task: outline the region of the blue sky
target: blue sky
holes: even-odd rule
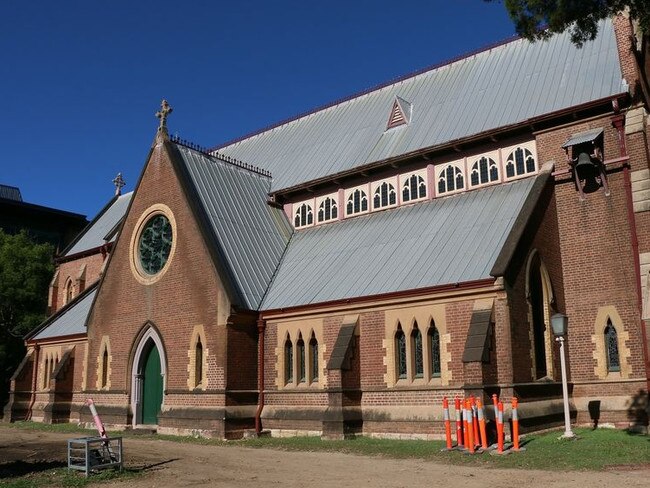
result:
[[[502,3],[486,3],[481,0],[324,1],[179,1],[157,0],[72,1],[6,0],[0,7],[0,138],[0,183],[20,187],[24,201],[86,214],[90,219],[113,194],[112,180],[120,170],[127,182],[126,191],[133,190],[157,128],[155,113],[164,97],[175,109],[168,122],[170,132],[203,146],[211,147],[403,75],[512,37],[515,32]]]

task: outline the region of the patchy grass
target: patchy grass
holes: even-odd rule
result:
[[[378,439],[363,437],[342,441],[324,441],[317,437],[301,437],[277,438],[265,437],[234,441],[163,435],[137,435],[139,439],[165,440],[180,443],[274,449],[291,451],[336,452],[367,456],[378,456],[392,458],[415,458],[439,463],[504,468],[555,470],[594,470],[650,468],[650,436],[631,434],[625,431],[609,429],[576,429],[578,440],[558,440],[561,431],[527,435],[521,444],[527,450],[503,456],[497,456],[484,453],[472,456],[458,451],[447,452],[440,450],[445,446],[443,441],[422,441]],[[13,428],[92,434],[96,432],[68,424],[50,425],[29,422],[10,424]],[[134,434],[129,431],[113,433],[127,438]]]
[[[379,456],[393,458],[413,458],[448,464],[470,465],[498,468],[536,469],[547,470],[604,470],[611,469],[650,468],[650,436],[628,434],[624,431],[606,429],[590,430],[577,428],[578,440],[559,440],[561,432],[557,431],[542,434],[528,435],[521,443],[525,450],[500,456],[483,453],[472,456],[458,451],[442,451],[445,442],[439,441],[391,440],[363,437],[342,441],[323,441],[318,437],[258,438],[236,441],[223,441],[188,437],[156,436],[151,437],[170,441],[212,445],[222,445],[286,450],[290,451],[335,452],[367,456]]]
[[[69,423],[47,424],[46,423],[27,421],[17,421],[19,422],[7,423],[0,423],[0,427],[5,428],[10,428],[22,430],[32,430],[49,432],[72,433],[76,433],[88,435],[96,435],[97,431],[94,429],[86,429],[75,424]]]
[[[122,472],[115,470],[105,470],[86,478],[83,473],[70,471],[66,468],[55,469],[28,474],[17,478],[0,480],[0,487],[13,488],[60,487],[84,487],[92,484],[117,481],[127,483],[135,477],[140,476],[140,473],[132,470],[123,470]]]

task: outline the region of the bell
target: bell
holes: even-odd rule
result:
[[[598,166],[587,153],[581,152],[578,156],[577,161],[574,166],[574,170],[577,177],[581,180],[593,179],[597,175],[598,171]]]

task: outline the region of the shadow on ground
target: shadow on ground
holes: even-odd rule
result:
[[[27,462],[19,460],[4,463],[0,463],[0,479],[20,477],[29,474],[67,467],[67,463],[62,461],[41,461]]]
[[[152,464],[144,465],[140,466],[136,465],[129,466],[127,470],[134,472],[138,472],[153,471],[162,466],[179,460],[180,458],[171,459]]]

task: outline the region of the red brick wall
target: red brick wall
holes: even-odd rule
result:
[[[58,267],[59,274],[58,279],[58,288],[56,300],[57,308],[50,311],[53,313],[65,305],[66,283],[71,278],[74,288],[74,296],[77,296],[82,290],[77,289],[76,280],[84,264],[86,265],[85,282],[85,288],[87,288],[99,279],[101,270],[104,260],[101,252],[93,255],[79,258],[74,260],[61,263]]]
[[[208,390],[223,390],[226,386],[226,325],[218,322],[218,303],[223,303],[229,309],[226,301],[219,301],[224,292],[197,224],[166,153],[157,148],[153,152],[133,199],[131,208],[105,274],[88,327],[89,354],[88,375],[88,388],[93,389],[96,382],[96,360],[102,335],[109,334],[111,347],[111,390],[117,392],[129,392],[131,388],[131,364],[136,338],[146,324],[155,324],[164,342],[167,372],[165,388],[175,392],[188,391],[188,353],[193,326],[203,324],[206,337]],[[166,272],[158,282],[144,286],[134,278],[130,268],[130,241],[138,219],[148,207],[162,202],[171,209],[177,223],[177,231],[174,237],[177,247]],[[164,405],[187,405],[187,398],[166,395]],[[256,360],[254,355],[250,359],[252,369]]]
[[[360,385],[362,389],[375,388],[386,388],[385,380],[386,368],[384,364],[384,357],[386,352],[383,346],[383,341],[385,337],[385,315],[383,311],[361,313],[359,320],[360,334],[359,340],[360,362]]]
[[[625,330],[630,333],[630,339],[626,345],[632,352],[631,362],[634,376],[643,375],[643,354],[639,338],[640,318],[636,292],[636,273],[634,266],[630,229],[627,218],[627,202],[622,171],[615,171],[607,175],[612,196],[607,197],[602,189],[587,195],[585,201],[581,201],[569,175],[556,177],[555,196],[558,218],[559,241],[562,257],[562,271],[564,282],[565,313],[569,316],[568,350],[570,377],[574,380],[595,380],[592,337],[598,307],[614,304],[623,321]],[[598,127],[605,128],[604,152],[605,160],[619,157],[619,147],[614,129],[608,116],[537,135],[538,154],[541,162],[555,159],[558,171],[568,168],[561,145],[570,134]],[[639,150],[634,140],[628,140],[629,148],[635,152]],[[639,169],[644,163],[637,160],[631,162],[633,167]]]

